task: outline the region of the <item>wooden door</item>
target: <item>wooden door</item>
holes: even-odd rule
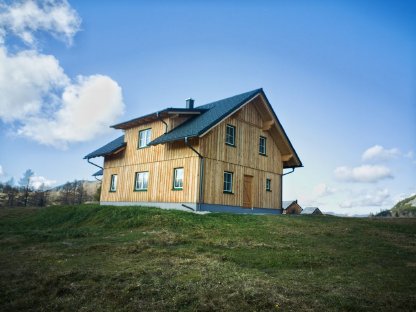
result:
[[[243,192],[243,207],[250,208],[252,208],[252,178],[254,177],[250,176],[244,175]]]

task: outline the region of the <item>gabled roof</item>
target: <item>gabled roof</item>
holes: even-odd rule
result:
[[[318,207],[305,207],[301,212],[301,214],[313,214],[317,209],[319,213],[322,213]]]
[[[285,209],[286,209],[291,205],[298,202],[296,201],[298,200],[291,200],[289,201],[282,201],[282,208]]]
[[[267,127],[262,130],[270,130],[271,135],[276,139],[276,143],[282,154],[283,168],[290,168],[301,167],[303,166],[285,131],[282,126],[268,100],[262,88],[260,88],[224,99],[190,109],[184,108],[170,108],[117,124],[111,127],[118,129],[128,129],[135,126],[144,124],[167,117],[174,115],[186,115],[191,117],[179,126],[151,141],[148,145],[155,145],[182,140],[186,138],[201,137],[211,129],[223,120],[234,113],[244,105],[258,96],[262,99],[259,101],[265,105],[256,105],[256,108],[261,109],[267,121]],[[126,146],[124,142],[124,135],[84,157],[88,159],[95,157],[104,156],[113,153]]]
[[[199,115],[206,110],[199,108],[201,107],[191,109],[185,108],[171,108],[171,107],[160,111],[149,114],[136,118],[127,121],[111,126],[112,128],[119,129],[127,129],[136,126],[154,121],[163,118],[171,116],[176,114],[183,115],[193,116],[194,115]]]
[[[176,128],[150,142],[149,145],[156,145],[180,140],[186,137],[189,138],[199,136],[204,133],[220,121],[260,93],[263,89],[258,89],[241,94],[221,100],[197,107],[206,111],[185,122]]]
[[[103,174],[103,169],[101,169],[99,170],[92,175],[92,176],[97,177],[98,176],[102,176]]]
[[[85,156],[84,159],[88,159],[96,157],[104,156],[115,152],[125,147],[127,145],[124,141],[124,134],[116,139]]]

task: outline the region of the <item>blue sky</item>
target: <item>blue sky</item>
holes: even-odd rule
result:
[[[415,4],[404,1],[163,1],[128,1],[100,2],[88,1],[52,2],[49,7],[41,3],[28,6],[27,1],[11,4],[7,0],[0,9],[0,38],[3,42],[0,47],[7,57],[0,58],[0,91],[9,97],[0,101],[0,180],[17,179],[30,167],[42,181],[60,184],[68,180],[89,179],[94,170],[81,157],[121,134],[107,127],[117,122],[129,119],[170,106],[184,106],[186,97],[194,97],[197,105],[262,87],[304,164],[284,179],[284,199],[298,199],[302,205],[317,205],[324,210],[352,215],[374,212],[391,207],[398,199],[416,192],[416,35]],[[20,25],[13,19],[22,11],[36,23]],[[48,20],[54,9],[59,8],[69,19]],[[23,82],[21,76],[42,80],[39,84]],[[30,90],[23,96],[12,88],[11,81],[22,90]],[[105,97],[93,97],[96,93],[106,89]],[[96,111],[105,111],[101,116],[96,116]],[[41,77],[35,73],[46,71]],[[29,61],[24,67],[22,59]],[[24,100],[33,104],[23,105]]]

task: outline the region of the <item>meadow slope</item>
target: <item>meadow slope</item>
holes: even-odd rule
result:
[[[416,219],[365,219],[322,216],[263,216],[220,214],[199,215],[185,212],[135,207],[101,207],[97,205],[59,206],[40,209],[16,208],[0,209],[0,311],[7,311],[179,311],[211,311],[215,310],[238,311],[416,311]]]

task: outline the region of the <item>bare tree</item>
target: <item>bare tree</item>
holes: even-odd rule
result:
[[[76,203],[78,204],[82,204],[86,199],[87,195],[86,191],[84,187],[84,182],[82,181],[78,181],[76,187]]]
[[[15,200],[19,192],[18,188],[15,185],[14,179],[12,178],[8,181],[5,183],[3,191],[7,194],[7,205],[11,207],[13,207],[15,204]]]
[[[66,182],[62,187],[62,191],[60,196],[60,200],[61,204],[67,205],[71,203],[71,194],[72,186],[70,182]]]
[[[41,207],[42,207],[46,206],[47,202],[47,199],[49,192],[50,191],[46,190],[44,184],[42,184],[39,188],[35,190],[33,197],[33,201],[34,205]]]
[[[29,194],[31,190],[30,180],[34,173],[31,169],[27,169],[24,173],[22,178],[19,181],[19,185],[22,187],[23,191],[24,206],[28,206],[27,205]]]

